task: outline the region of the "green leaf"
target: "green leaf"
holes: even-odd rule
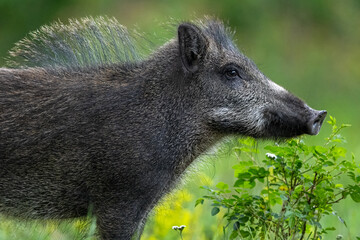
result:
[[[215,186],[219,189],[224,190],[228,189],[228,184],[222,183],[224,182],[220,182]]]
[[[286,211],[284,216],[286,217],[284,218],[287,218],[293,215],[295,213],[293,211],[289,210],[287,211]]]
[[[358,203],[360,202],[360,192],[352,192],[351,191],[350,196],[352,199],[354,201]]]
[[[239,222],[235,222],[233,225],[233,229],[236,230],[238,230],[240,226],[240,223]]]
[[[239,222],[242,223],[246,223],[249,219],[249,217],[247,216],[243,216],[239,217]]]
[[[301,192],[303,188],[303,185],[299,185],[295,187],[294,192],[297,193]]]
[[[359,183],[360,182],[360,175],[356,177],[357,178],[353,180],[357,183]]]
[[[212,217],[213,216],[217,215],[220,211],[221,210],[217,207],[214,207],[211,212]]]
[[[230,240],[234,239],[238,236],[238,232],[234,230],[229,237]]]
[[[255,181],[245,181],[241,179],[240,179],[236,181],[234,185],[234,187],[246,188],[251,189],[255,187],[256,185]]]
[[[251,176],[251,174],[247,172],[243,173],[239,173],[237,177],[239,179],[245,179],[246,180],[250,178]]]
[[[245,238],[251,235],[250,234],[248,231],[241,230],[240,233],[243,238]]]
[[[289,199],[288,198],[286,195],[282,194],[280,194],[280,198],[285,201]]]
[[[347,150],[345,148],[341,147],[333,147],[331,150],[332,155],[335,157],[345,157],[346,155]]]
[[[323,165],[324,167],[333,166],[334,164],[334,162],[332,161],[325,161]]]
[[[354,181],[356,181],[355,174],[354,173],[350,171],[350,172],[347,173],[348,176]]]
[[[321,154],[325,153],[329,150],[328,149],[322,146],[315,146],[314,151]]]
[[[333,126],[336,124],[336,119],[334,117],[330,116],[330,121],[329,119],[328,123]]]
[[[295,164],[295,168],[297,169],[301,169],[303,163],[301,162],[303,161],[296,161]]]
[[[204,199],[202,198],[198,199],[197,198],[195,205],[195,207],[200,204],[203,204],[204,203]]]
[[[249,172],[254,175],[257,175],[258,173],[258,169],[254,167],[252,167],[248,169],[248,173]]]
[[[325,228],[325,231],[333,231],[337,229],[334,227],[328,227],[330,228]]]

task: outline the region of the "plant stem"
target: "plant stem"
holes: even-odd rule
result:
[[[339,201],[344,199],[344,197],[342,197],[338,199],[330,202],[325,203],[327,204],[332,204],[340,202]]]
[[[304,240],[303,239],[305,235],[307,222],[305,219],[302,229],[302,234],[300,240]],[[312,194],[315,187],[317,175],[317,172],[315,172],[315,173],[312,186],[311,187],[310,193]],[[308,203],[308,204],[311,209],[310,203],[311,205],[311,196],[309,196]]]
[[[283,220],[284,214],[286,210],[287,204],[288,206],[288,202],[286,199],[284,202],[283,200],[282,208],[280,213],[280,217],[276,227],[276,233],[275,231],[276,236],[279,236],[280,238],[279,234],[280,222],[283,223]]]
[[[302,229],[302,234],[300,240],[302,240],[304,238],[306,230],[306,221],[304,221]]]

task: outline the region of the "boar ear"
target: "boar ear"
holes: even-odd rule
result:
[[[194,73],[199,69],[199,64],[202,60],[205,54],[207,43],[205,38],[202,34],[200,29],[196,26],[189,23],[185,23],[178,26],[178,38],[180,55],[182,63],[187,71]]]

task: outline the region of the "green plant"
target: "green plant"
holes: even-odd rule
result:
[[[312,146],[305,144],[304,137],[289,140],[284,143],[266,146],[264,150],[269,151],[263,161],[256,161],[252,154],[258,151],[253,147],[256,141],[250,138],[239,140],[239,145],[234,148],[235,153],[246,155],[247,160],[243,159],[233,167],[236,180],[232,188],[220,181],[214,189],[203,185],[208,194],[202,198],[197,200],[195,205],[202,204],[206,198],[212,202],[211,214],[216,215],[222,209],[226,223],[223,228],[224,237],[228,234],[230,240],[239,237],[243,239],[323,239],[324,234],[336,228],[332,227],[323,227],[319,221],[326,215],[336,214],[332,206],[349,196],[356,202],[360,202],[360,168],[355,162],[353,153],[350,159],[346,158],[346,148],[337,145],[345,141],[338,132],[350,125],[344,124],[337,126],[335,118],[331,117],[329,123],[332,127],[332,132],[323,145]],[[337,216],[340,221],[346,225],[345,221],[341,217]],[[345,182],[344,176],[348,178]]]

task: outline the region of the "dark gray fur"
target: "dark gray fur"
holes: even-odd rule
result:
[[[185,170],[197,157],[227,135],[241,135],[259,138],[286,138],[303,134],[316,134],[315,124],[323,121],[324,111],[319,121],[318,112],[310,108],[302,101],[269,80],[258,70],[254,63],[238,51],[221,22],[209,19],[179,25],[177,38],[170,41],[144,60],[132,62],[123,57],[127,49],[115,53],[118,57],[99,60],[84,60],[81,54],[84,49],[95,55],[100,53],[89,45],[80,47],[87,38],[100,44],[104,57],[108,56],[110,49],[132,46],[123,27],[115,23],[114,27],[120,29],[120,45],[110,45],[109,36],[101,35],[108,24],[108,20],[92,19],[97,27],[92,34],[83,20],[68,27],[62,25],[46,27],[23,42],[13,52],[12,65],[20,69],[0,68],[0,212],[14,216],[32,218],[70,218],[85,216],[91,203],[101,239],[129,239],[145,220],[148,213],[164,195],[171,190]],[[71,51],[73,46],[80,46],[79,50]],[[59,35],[55,32],[66,29]],[[136,53],[131,49],[131,57]]]

